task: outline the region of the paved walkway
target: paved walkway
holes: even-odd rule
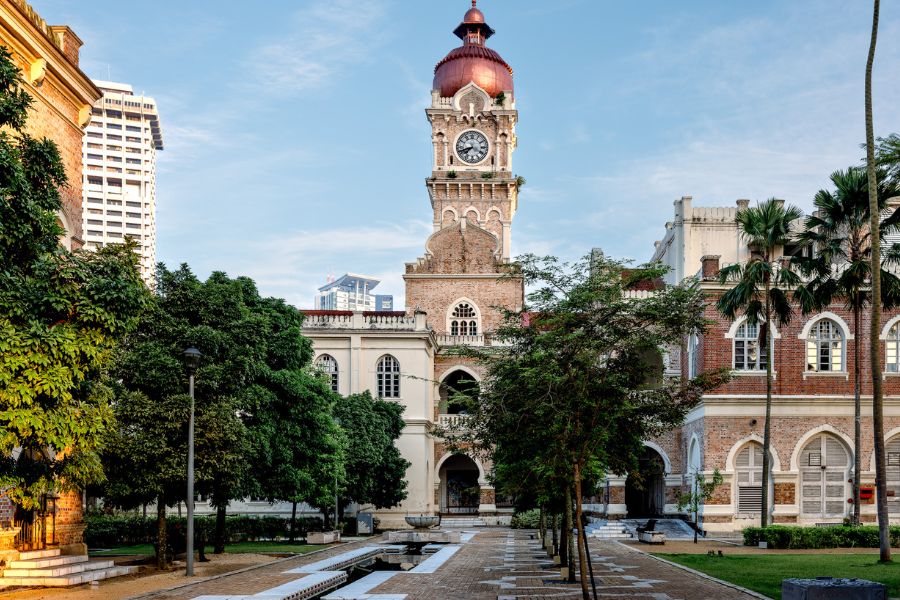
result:
[[[580,588],[561,582],[558,572],[529,532],[490,528],[481,530],[433,573],[398,572],[367,593],[405,595],[407,600],[524,600],[540,598],[580,598]],[[670,566],[617,543],[591,539],[593,563],[599,596],[606,598],[627,598],[637,600],[748,600],[754,597]],[[284,573],[362,545],[348,544],[311,557],[297,557],[244,572],[170,591],[141,596],[141,600],[192,600],[202,595],[255,594],[282,584],[299,576]]]

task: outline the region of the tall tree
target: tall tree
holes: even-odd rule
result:
[[[873,392],[873,428],[876,469],[877,509],[880,532],[880,561],[887,562],[891,560],[891,552],[889,534],[889,517],[887,503],[887,477],[884,432],[884,416],[880,335],[882,312],[881,302],[873,302],[871,314],[870,345]],[[872,81],[880,14],[880,0],[874,0],[873,22],[871,38],[866,68],[865,89],[866,161],[870,211],[870,227],[872,239],[880,239],[880,220],[875,151],[875,140],[873,118]],[[881,260],[881,249],[879,244],[873,244],[871,253],[872,291],[873,298],[882,298]]]
[[[405,474],[411,463],[402,457],[396,443],[405,427],[403,416],[404,407],[396,402],[373,398],[369,391],[338,400],[335,409],[335,415],[340,421],[348,442],[346,457],[346,479],[342,493],[347,499],[362,504],[370,504],[380,509],[395,507],[407,498]]]
[[[791,269],[789,263],[776,255],[791,239],[791,223],[802,216],[801,210],[792,206],[785,207],[782,201],[773,198],[756,206],[737,211],[736,220],[741,234],[751,250],[751,258],[745,263],[726,266],[720,270],[720,283],[735,283],[717,302],[717,309],[726,317],[733,320],[743,313],[750,325],[758,326],[760,352],[766,354],[766,403],[764,425],[762,484],[761,526],[767,526],[769,517],[769,485],[771,464],[770,451],[771,444],[772,362],[771,328],[774,321],[781,327],[790,322],[793,310],[788,291],[800,283],[799,277]]]
[[[625,264],[597,254],[574,265],[528,256],[520,259],[521,277],[536,290],[528,295],[528,306],[519,311],[509,311],[497,334],[507,345],[501,353],[469,349],[470,354],[484,361],[489,373],[466,424],[470,431],[456,434],[456,442],[488,454],[500,469],[506,460],[525,467],[522,477],[540,477],[541,472],[552,473],[565,483],[566,513],[576,503],[572,522],[583,540],[582,502],[586,485],[590,486],[607,473],[623,473],[635,469],[642,441],[680,424],[688,410],[698,403],[703,391],[720,385],[727,375],[697,377],[693,380],[663,383],[663,365],[660,348],[679,343],[691,332],[704,329],[702,293],[694,286],[675,286],[650,294],[629,293],[634,284],[655,280],[665,272],[663,268],[628,269]],[[583,596],[588,599],[587,566],[583,543],[576,544]],[[530,441],[530,448],[523,447],[522,440]]]
[[[66,185],[66,176],[57,146],[50,139],[36,139],[23,132],[32,100],[22,88],[19,74],[8,50],[0,46],[0,458],[0,491],[25,510],[35,510],[46,493],[80,489],[103,478],[99,453],[112,422],[111,393],[107,370],[118,340],[134,326],[150,295],[139,277],[133,245],[111,246],[96,253],[67,251],[58,242],[65,233],[56,217],[62,206],[59,189]]]
[[[854,384],[855,418],[854,453],[855,458],[853,492],[855,525],[860,523],[860,496],[862,416],[861,411],[861,380],[862,312],[870,303],[872,237],[870,233],[870,210],[867,173],[864,168],[852,167],[844,171],[837,171],[830,176],[835,191],[820,190],[813,201],[817,212],[805,220],[805,231],[797,237],[800,242],[811,246],[814,251],[811,256],[797,256],[792,258],[806,280],[794,291],[804,315],[824,309],[837,299],[841,299],[853,316],[854,348]],[[883,266],[892,261],[898,252],[894,249],[882,262],[882,307],[893,308],[900,297],[900,280]],[[881,222],[879,245],[884,245],[886,236],[900,230],[900,211],[895,211]],[[883,185],[878,191],[878,214],[883,215],[887,199],[895,194],[897,189]]]

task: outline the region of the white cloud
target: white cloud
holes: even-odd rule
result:
[[[778,196],[809,211],[815,191],[827,185],[830,172],[859,162],[863,154],[858,145],[864,140],[863,79],[868,30],[840,27],[841,11],[831,14],[824,11],[814,17],[826,21],[803,24],[799,12],[786,20],[747,20],[672,41],[678,30],[659,32],[659,45],[630,58],[647,77],[627,93],[658,95],[662,110],[683,111],[673,116],[683,134],[680,140],[651,146],[646,153],[584,176],[562,175],[559,180],[570,189],[581,190],[585,199],[574,214],[547,227],[558,238],[549,245],[562,254],[572,236],[583,242],[590,235],[611,254],[647,259],[653,251],[652,242],[662,236],[664,223],[673,218],[672,200],[690,194],[698,205],[733,205],[737,198],[760,200]],[[876,120],[880,134],[900,129],[894,111],[900,91],[900,22],[884,23],[876,80]],[[673,98],[669,108],[666,94],[696,93],[697,105],[690,113],[690,102]],[[804,35],[811,30],[850,32],[824,38]],[[568,229],[572,235],[559,235],[556,226]]]
[[[291,20],[291,32],[276,37],[277,41],[264,44],[255,51],[249,62],[256,74],[252,84],[255,89],[281,95],[296,95],[328,85],[345,66],[365,59],[372,49],[381,43],[375,30],[385,14],[383,3],[378,0],[317,0],[308,7],[296,13]]]
[[[252,259],[234,257],[230,262],[238,272],[256,280],[263,293],[284,298],[300,308],[311,308],[317,288],[324,284],[328,275],[339,276],[347,272],[361,272],[381,280],[378,293],[395,295],[395,306],[402,307],[404,290],[402,278],[405,265],[396,258],[402,256],[409,262],[424,254],[424,244],[432,230],[432,224],[421,221],[412,220],[399,223],[379,223],[358,227],[347,227],[310,231],[301,231],[256,242],[242,243],[241,254]],[[265,262],[257,259],[261,256],[266,256]]]

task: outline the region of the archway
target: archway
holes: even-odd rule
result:
[[[441,383],[439,390],[440,398],[440,408],[441,414],[460,415],[468,414],[470,404],[478,399],[479,384],[473,375],[461,369],[455,369]]]
[[[479,481],[480,470],[474,460],[463,454],[455,454],[444,461],[439,470],[440,486],[440,506],[442,514],[478,514],[481,496]]]
[[[640,458],[637,470],[629,474],[625,487],[625,499],[628,518],[636,518],[658,516],[663,514],[665,505],[665,462],[662,456],[652,448],[646,446]]]

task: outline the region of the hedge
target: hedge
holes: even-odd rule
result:
[[[126,516],[87,515],[85,519],[86,527],[84,538],[86,545],[95,548],[106,548],[153,543],[156,539],[157,523],[155,517]],[[228,516],[226,520],[226,540],[231,543],[251,541],[288,539],[290,531],[290,519],[274,516],[253,517],[247,516]],[[211,543],[215,526],[215,516],[195,517],[195,527],[198,537],[203,537]],[[296,519],[296,535],[302,539],[308,531],[321,531],[323,527],[322,519],[318,517]],[[169,516],[167,520],[167,529],[170,539],[174,540],[183,536],[186,528],[186,517]]]
[[[770,548],[781,549],[863,548],[879,548],[879,528],[872,526],[864,526],[856,527],[848,526],[808,527],[774,525],[763,528],[757,527],[746,528],[743,532],[744,544],[748,546],[758,546],[760,542],[767,542]],[[890,539],[892,547],[900,547],[900,527],[890,527]]]

